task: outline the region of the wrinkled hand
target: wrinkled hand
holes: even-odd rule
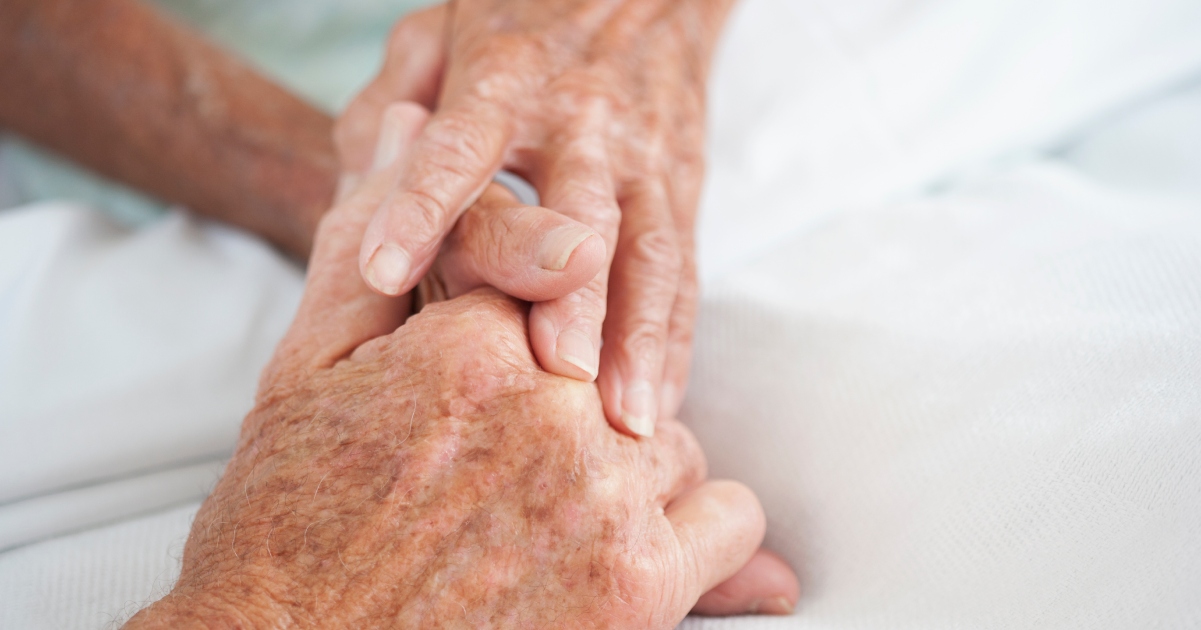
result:
[[[523,205],[503,186],[492,184],[459,219],[444,242],[439,255],[422,281],[420,297],[441,299],[452,298],[485,286],[495,287],[512,296],[534,302],[559,298],[581,288],[599,272],[605,262],[605,248],[602,240],[592,229],[564,215],[544,208]],[[355,192],[355,203],[372,211],[394,195],[394,185],[408,168],[411,147],[417,135],[429,121],[429,111],[415,102],[400,101],[387,105],[381,116],[379,133],[369,166],[357,172],[348,170],[343,176],[338,193],[339,200]],[[408,315],[412,305],[407,298],[399,300],[399,315],[402,319]],[[359,186],[366,178],[371,185]],[[357,226],[361,238],[362,224]]]
[[[413,288],[433,262],[443,238],[501,166],[522,174],[540,190],[543,205],[594,228],[604,239],[607,254],[602,270],[585,288],[535,304],[529,315],[532,349],[545,370],[585,380],[598,379],[607,416],[615,426],[642,435],[652,434],[656,417],[671,417],[678,409],[687,382],[696,294],[693,251],[694,219],[703,172],[704,89],[710,53],[732,0],[558,0],[459,0],[412,15],[394,29],[384,70],[339,119],[336,137],[345,164],[354,170],[365,167],[385,106],[401,99],[439,108],[416,145],[414,161],[368,226],[359,256],[360,269],[370,284],[383,294],[398,295]]]
[[[654,438],[637,440],[608,429],[596,386],[546,373],[538,367],[527,343],[526,307],[487,288],[429,307],[403,325],[402,300],[370,292],[358,275],[356,257],[365,224],[393,176],[384,168],[322,219],[299,314],[263,376],[255,408],[245,421],[235,454],[219,484],[198,513],[185,549],[182,573],[172,593],[132,619],[128,628],[237,627],[423,628],[428,627],[609,627],[670,628],[692,608],[704,612],[783,611],[796,599],[796,580],[778,559],[755,550],[763,534],[763,513],[749,489],[732,482],[705,481],[705,460],[691,434],[675,420],[664,421]],[[401,144],[422,115],[411,109],[398,111]]]

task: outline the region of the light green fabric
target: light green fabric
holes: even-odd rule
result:
[[[386,38],[393,23],[408,10],[428,4],[431,0],[155,0],[157,4],[243,58],[286,87],[331,113],[341,109],[379,68]],[[158,217],[165,210],[162,203],[97,176],[11,136],[0,137],[0,162],[4,169],[0,190],[6,191],[3,201],[9,205],[48,199],[73,199],[95,204],[125,224],[139,225]]]

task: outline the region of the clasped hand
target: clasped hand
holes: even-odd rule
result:
[[[368,225],[359,254],[359,267],[368,284],[384,295],[399,295],[414,288],[435,260],[444,239],[502,166],[527,177],[540,192],[543,206],[570,218],[579,229],[548,241],[544,269],[555,269],[594,233],[598,240],[583,255],[600,257],[598,270],[584,287],[545,299],[501,290],[536,302],[529,313],[531,345],[541,367],[553,373],[599,383],[607,417],[619,430],[650,436],[657,418],[677,413],[688,377],[695,303],[694,220],[703,174],[704,91],[710,56],[732,0],[559,0],[460,0],[409,16],[393,31],[383,71],[338,120],[336,139],[344,164],[353,170],[367,170],[384,111],[392,103],[411,100],[437,112],[416,142],[413,159]]]
[[[720,614],[784,606],[795,599],[795,579],[772,557],[755,553],[764,530],[764,515],[752,492],[735,482],[706,481],[705,460],[691,433],[675,420],[664,420],[653,438],[637,439],[612,430],[604,419],[597,386],[544,372],[529,349],[526,305],[486,287],[431,306],[407,320],[403,299],[379,295],[362,283],[356,261],[364,229],[407,158],[381,146],[382,164],[321,221],[299,314],[263,375],[255,407],[244,422],[235,456],[195,519],[184,553],[181,577],[170,594],[131,620],[128,628],[237,627],[425,628],[430,627],[595,627],[672,628],[691,608]],[[382,136],[406,147],[426,120],[420,107],[390,109]],[[505,191],[493,187],[477,210],[490,218],[520,207]]]

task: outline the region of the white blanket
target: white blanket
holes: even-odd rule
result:
[[[707,448],[714,474],[743,479],[761,495],[769,516],[768,544],[798,567],[805,592],[797,615],[784,619],[687,620],[686,628],[1188,628],[1201,624],[1201,171],[1201,2],[746,0],[735,16],[715,72],[708,188],[700,227],[704,286],[693,383],[683,414]],[[228,451],[262,365],[296,305],[300,274],[253,239],[176,214],[137,232],[116,228],[90,208],[59,204],[0,213],[0,549],[0,628],[95,628],[120,618],[169,587],[192,513]]]

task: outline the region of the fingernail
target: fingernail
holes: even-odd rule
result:
[[[384,244],[378,248],[369,261],[366,270],[366,279],[375,289],[387,295],[398,295],[410,272],[411,262],[406,252],[393,244]]]
[[[650,383],[644,380],[638,380],[626,387],[623,393],[622,400],[623,411],[622,418],[624,425],[637,435],[651,437],[654,433],[654,390]]]
[[[565,268],[573,252],[577,249],[579,245],[593,235],[593,231],[581,226],[569,225],[554,229],[542,239],[538,255],[538,263],[541,268],[552,271],[559,271]]]
[[[581,331],[574,329],[566,329],[559,334],[556,345],[556,354],[562,360],[586,372],[592,380],[596,378],[598,369],[598,352],[590,337]]]
[[[751,614],[782,615],[791,615],[794,611],[794,607],[784,595],[763,600],[759,600],[752,603],[747,612]]]
[[[384,115],[376,145],[372,168],[373,172],[383,169],[394,163],[401,151],[401,138],[403,129],[397,116]]]

